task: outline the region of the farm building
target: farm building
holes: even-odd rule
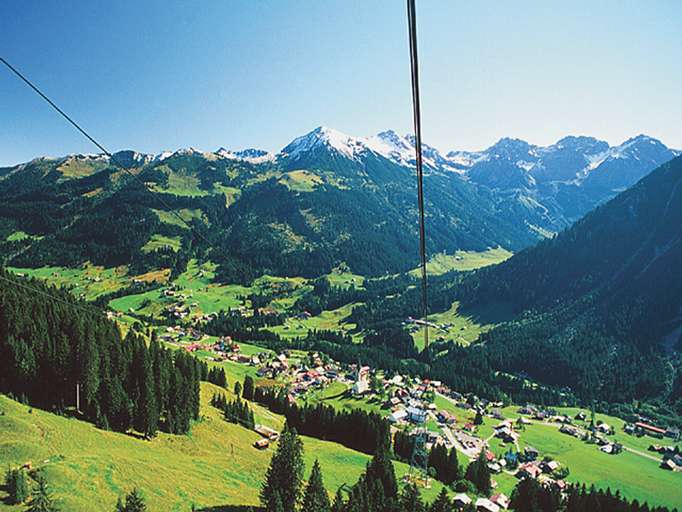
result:
[[[666,430],[643,422],[635,422],[635,426],[644,431],[648,434],[657,437],[661,437],[666,434]]]
[[[472,504],[472,499],[466,494],[462,493],[458,493],[453,499],[453,504],[455,508],[463,508],[468,505]]]
[[[268,439],[259,439],[254,443],[254,447],[258,449],[265,449],[269,447],[269,443]]]
[[[256,425],[254,429],[256,432],[265,438],[273,441],[278,439],[279,433],[275,430],[263,425]]]
[[[500,507],[494,503],[490,500],[485,498],[478,498],[475,505],[477,512],[499,512]]]
[[[424,423],[426,420],[426,411],[420,408],[413,406],[407,407],[407,414],[410,421],[417,423]]]
[[[510,503],[510,499],[504,494],[503,493],[499,493],[492,496],[491,495],[490,501],[497,505],[501,508],[506,509],[508,508]]]

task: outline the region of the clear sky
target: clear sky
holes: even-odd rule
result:
[[[190,2],[119,0],[115,2],[0,0],[0,54],[21,69],[111,150],[130,148],[150,153],[190,146],[204,149],[256,147],[277,151],[293,138],[323,124],[354,135],[369,135],[390,127],[403,134],[411,130],[410,86],[405,3],[401,0],[216,1]],[[442,150],[485,148],[504,135],[522,138],[534,143],[548,144],[567,134],[589,134],[617,143],[642,132],[656,137],[671,147],[682,148],[682,1],[498,1],[418,0],[424,140]],[[17,163],[37,156],[97,151],[3,67],[0,71],[0,165]]]

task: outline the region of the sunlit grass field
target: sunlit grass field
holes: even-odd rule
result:
[[[220,413],[208,404],[213,393],[221,390],[210,384],[202,383],[202,419],[193,426],[191,434],[186,436],[158,435],[153,441],[143,441],[125,434],[101,431],[88,423],[24,406],[0,395],[0,466],[5,467],[29,462],[43,470],[62,510],[74,511],[113,510],[117,497],[136,486],[144,491],[150,510],[187,511],[194,504],[198,509],[223,505],[257,505],[260,485],[274,448],[262,451],[251,446],[259,438],[258,434],[223,420]],[[314,460],[320,459],[328,491],[333,494],[341,485],[354,483],[369,460],[369,456],[326,441],[304,437],[306,478]],[[256,421],[278,429],[283,425],[283,419],[255,404]],[[431,500],[440,489],[440,484],[433,482],[431,488],[424,490],[424,496]],[[400,477],[409,469],[398,462],[395,470]],[[0,510],[24,510],[24,506],[10,507],[0,502]]]

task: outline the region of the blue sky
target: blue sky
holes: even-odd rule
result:
[[[132,148],[150,153],[190,146],[204,149],[256,147],[277,151],[295,137],[323,124],[354,135],[369,135],[390,127],[403,134],[411,130],[411,115],[405,5],[403,1],[211,1],[207,2],[133,1],[99,2],[8,0],[0,2],[0,54],[21,69],[110,149]],[[682,37],[682,2],[676,0],[597,2],[503,2],[418,0],[424,139],[441,150],[485,148],[504,135],[546,145],[567,134],[589,134],[617,143],[639,133],[651,134],[672,147],[682,147]],[[36,156],[97,151],[4,68],[0,70],[0,164],[13,164]]]

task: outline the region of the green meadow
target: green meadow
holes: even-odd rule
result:
[[[427,273],[433,275],[439,275],[453,270],[464,271],[474,270],[482,267],[499,263],[514,255],[505,249],[499,247],[497,248],[491,248],[484,251],[457,251],[453,254],[438,253],[432,256],[427,263]],[[421,269],[414,269],[411,273],[416,276],[420,275]]]
[[[129,435],[103,431],[88,423],[29,408],[0,394],[0,463],[3,467],[31,462],[32,466],[43,471],[62,510],[76,511],[113,510],[117,498],[134,487],[142,489],[151,510],[186,511],[194,504],[198,509],[226,505],[257,505],[260,485],[274,449],[260,451],[251,446],[260,437],[256,433],[223,420],[220,413],[208,404],[211,396],[220,389],[210,384],[203,383],[201,417],[188,436],[159,435],[150,442]],[[304,437],[306,477],[316,457],[320,461],[328,491],[333,494],[341,485],[353,485],[363,470],[370,456],[325,441]],[[256,421],[279,429],[284,419],[255,404]],[[442,486],[433,480],[430,488],[423,491],[426,499],[433,499]],[[0,510],[25,510],[23,506],[12,507],[2,503],[4,491],[0,491]],[[397,462],[396,469],[398,476],[405,475],[409,467]]]
[[[429,328],[430,339],[435,340],[453,341],[463,345],[467,345],[477,340],[480,334],[489,330],[496,324],[512,318],[510,305],[498,303],[489,304],[475,308],[461,309],[459,302],[454,302],[448,311],[430,314],[429,321],[439,325],[444,325],[445,329]],[[422,328],[413,327],[411,333],[417,347],[423,348],[424,341]]]

